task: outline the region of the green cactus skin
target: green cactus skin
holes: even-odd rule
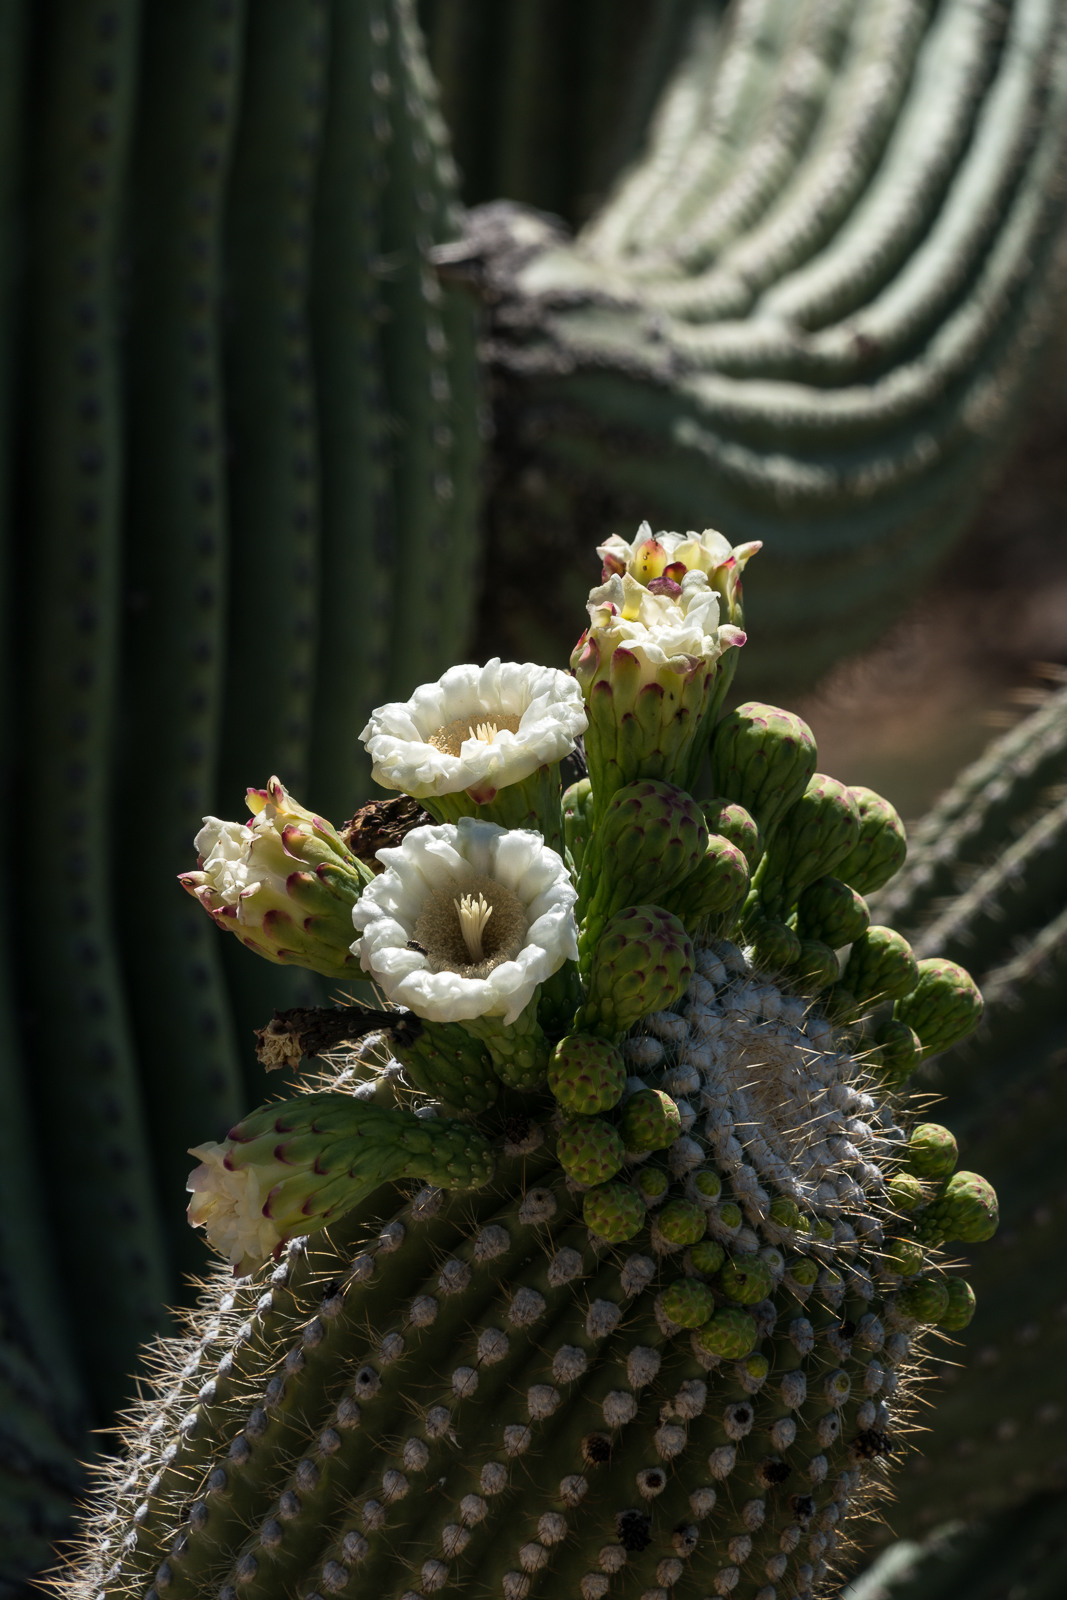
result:
[[[901,935],[888,928],[874,925],[853,943],[842,979],[844,985],[854,993],[860,1002],[901,998],[913,992],[918,980],[918,967],[910,945]]]
[[[755,819],[765,848],[788,810],[800,799],[815,770],[817,751],[811,731],[798,716],[758,702],[746,702],[721,721],[714,733],[711,745],[712,778],[719,793],[740,804]]]
[[[121,1401],[133,1351],[160,1323],[169,1285],[168,1259],[148,1155],[150,1150],[112,921],[116,882],[110,839],[121,595],[120,557],[123,442],[116,332],[116,270],[123,177],[130,150],[137,66],[139,7],[129,1],[103,6],[68,0],[49,16],[50,47],[31,103],[25,141],[34,203],[27,242],[26,363],[31,382],[26,400],[27,510],[34,532],[26,547],[25,720],[23,730],[27,780],[22,800],[57,847],[43,852],[22,938],[30,1000],[40,1020],[29,1061],[38,1126],[46,1129],[53,1175],[46,1189],[55,1246],[68,1306],[94,1306],[94,1316],[77,1318],[86,1383],[103,1412]],[[87,131],[101,118],[108,137],[97,147]],[[87,1232],[98,1241],[93,1253],[83,1247]]]
[[[144,770],[153,773],[155,822],[166,842],[165,852],[135,853],[120,888],[134,1020],[142,1058],[153,1060],[144,1086],[163,1194],[173,1197],[167,1211],[172,1257],[184,1272],[198,1269],[200,1252],[191,1244],[180,1201],[187,1151],[208,1128],[225,1127],[239,1116],[245,1098],[218,943],[193,905],[176,909],[167,875],[189,867],[187,838],[214,807],[227,617],[227,498],[220,328],[223,206],[240,91],[244,7],[194,0],[154,6],[143,24],[141,108],[131,176],[131,255],[136,288],[131,298],[128,417],[130,458],[126,579],[144,603],[128,625],[124,666],[128,695],[122,802],[133,813],[143,802]],[[153,939],[144,938],[144,917],[154,926]],[[160,1007],[171,1021],[160,1029]]]
[[[828,875],[817,879],[804,890],[797,903],[796,927],[799,938],[819,941],[837,950],[861,938],[870,925],[870,912],[862,897],[838,877]]]
[[[580,875],[586,846],[589,839],[592,822],[592,784],[588,778],[583,778],[570,786],[564,791],[561,802],[566,846],[570,852],[575,872]]]
[[[537,1116],[554,1114],[550,1098],[530,1101],[522,1149],[504,1149],[495,1181],[463,1195],[388,1187],[250,1278],[214,1289],[171,1355],[159,1392],[131,1421],[131,1456],[100,1489],[103,1516],[119,1492],[121,1556],[80,1570],[106,1596],[168,1590],[186,1600],[229,1587],[264,1600],[284,1591],[402,1596],[449,1583],[505,1596],[606,1595],[602,1580],[625,1568],[627,1584],[673,1588],[684,1598],[734,1590],[749,1600],[787,1576],[794,1586],[820,1583],[834,1558],[835,1530],[867,1480],[876,1486],[907,1398],[915,1322],[874,1287],[886,1267],[876,1213],[857,1179],[876,1184],[862,1161],[827,1153],[789,1203],[762,1187],[798,1127],[791,1112],[757,1125],[751,1094],[773,1107],[796,1072],[790,1041],[765,1096],[742,1049],[706,1081],[711,1120],[672,1140],[663,1171],[669,1199],[648,1213],[638,1187],[624,1177],[584,1192],[558,1169]],[[846,1069],[831,1027],[806,1001],[768,983],[732,945],[700,949],[684,1012],[653,1013],[625,1044],[647,1058],[667,1038],[663,1082],[701,1048],[706,1017],[729,1018],[737,1045],[770,1016],[784,1020],[828,1106],[869,1116],[863,1068]],[[819,1214],[818,1174],[848,1189],[850,1214],[871,1219],[865,1235]],[[933,1298],[949,1303],[935,1257],[925,1258]],[[681,1122],[682,1101],[657,1090]],[[161,1403],[170,1422],[150,1432]]]

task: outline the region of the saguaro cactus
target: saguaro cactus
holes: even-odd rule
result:
[[[843,872],[856,915],[899,863],[900,823],[888,803],[814,772],[816,744],[799,719],[748,703],[713,728],[744,635],[737,571],[747,556],[713,532],[602,547],[609,576],[591,595],[572,675],[518,663],[459,668],[374,712],[362,734],[379,783],[398,792],[395,840],[369,866],[325,820],[296,806],[276,781],[254,799],[253,830],[209,819],[197,840],[202,866],[183,879],[218,925],[271,960],[335,974],[357,959],[387,1006],[280,1012],[260,1033],[263,1060],[274,1067],[326,1052],[326,1072],[195,1148],[189,1217],[230,1261],[237,1283],[216,1278],[178,1340],[157,1349],[158,1375],[128,1420],[128,1456],[103,1468],[70,1594],[428,1596],[440,1590],[531,1600],[536,1596],[808,1596],[825,1587],[843,1525],[862,1527],[906,1441],[931,1329],[966,1327],[975,1297],[942,1248],[992,1237],[997,1196],[976,1172],[958,1171],[951,1133],[914,1115],[898,1091],[922,1056],[955,1043],[978,1019],[973,982],[956,964],[916,961],[901,936],[869,926],[842,971],[838,923],[803,941],[789,925],[806,890]],[[589,776],[561,797],[560,765],[584,730]],[[678,783],[701,770],[708,745],[718,796],[700,805]]]
[[[112,1417],[136,1354],[203,1255],[181,1217],[184,1146],[226,1129],[262,1089],[252,1030],[273,1008],[325,998],[318,981],[258,987],[255,961],[225,967],[210,926],[174,883],[203,814],[237,805],[250,772],[277,773],[317,794],[342,819],[365,797],[370,776],[355,734],[375,702],[444,667],[464,639],[472,603],[479,413],[470,297],[437,284],[429,251],[457,231],[453,170],[412,10],[405,0],[242,4],[237,0],[61,0],[44,15],[13,0],[0,6],[0,268],[0,502],[7,681],[21,687],[4,705],[7,804],[30,806],[44,830],[36,895],[3,958],[14,1023],[4,1046],[6,1125],[2,1363],[9,1384],[0,1485],[0,1574],[14,1582],[42,1562],[89,1447],[82,1430]],[[408,607],[431,617],[415,649],[398,650]],[[160,841],[155,862],[130,846],[132,817]]]
[[[935,1420],[922,1456],[901,1479],[892,1526],[909,1535],[958,1517],[995,1510],[1064,1482],[1059,1425],[1063,1405],[1064,1283],[1050,1238],[1063,1205],[1059,1149],[1067,1060],[1067,913],[1067,817],[1062,798],[1067,769],[1067,688],[1062,688],[962,774],[914,833],[906,867],[878,898],[874,909],[910,932],[917,955],[964,958],[980,972],[986,1019],[969,1044],[942,1056],[932,1077],[917,1082],[947,1096],[943,1116],[957,1137],[962,1159],[991,1173],[1002,1199],[1005,1224],[999,1245],[968,1263],[980,1307],[959,1348],[945,1348]]]
[[[898,612],[962,526],[1007,443],[1061,279],[1067,35],[1062,8],[1047,0],[929,6],[919,1],[757,4],[700,5],[641,156],[574,239],[551,218],[505,203],[475,209],[458,260],[485,285],[491,309],[500,468],[491,507],[494,606],[486,636],[517,651],[529,607],[501,617],[500,597],[529,590],[532,548],[576,596],[589,577],[573,570],[590,527],[603,534],[648,512],[662,526],[728,525],[737,539],[769,542],[750,685],[817,677],[840,649],[860,646]],[[539,622],[545,647],[566,645]]]

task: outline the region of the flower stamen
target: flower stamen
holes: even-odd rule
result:
[[[462,898],[453,900],[464,942],[473,965],[479,963],[484,959],[483,936],[486,925],[494,907],[486,901],[484,894],[479,894],[476,900],[473,894],[466,894]]]

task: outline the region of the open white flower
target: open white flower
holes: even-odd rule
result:
[[[578,953],[573,905],[577,895],[563,861],[533,830],[503,828],[484,820],[462,817],[456,822],[412,829],[399,847],[377,852],[386,870],[372,881],[353,910],[353,922],[362,935],[351,948],[391,1001],[428,1020],[448,1022],[498,1015],[510,1026],[527,1006],[536,988]]]
[[[500,789],[520,781],[569,753],[587,724],[581,689],[567,673],[533,664],[503,663],[496,657],[484,666],[460,665],[450,668],[437,683],[419,686],[409,701],[389,703],[375,710],[360,736],[373,760],[373,779],[381,785],[421,799],[467,791],[477,803],[489,803]]]
[[[187,1213],[191,1226],[203,1226],[211,1245],[228,1258],[236,1273],[251,1271],[273,1253],[285,1236],[272,1218],[263,1214],[272,1187],[291,1173],[292,1167],[277,1161],[231,1167],[225,1163],[232,1146],[227,1142],[205,1144],[189,1152],[201,1158],[201,1163],[189,1176],[186,1187],[192,1194]]]

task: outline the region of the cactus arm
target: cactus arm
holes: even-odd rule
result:
[[[219,318],[221,286],[221,216],[238,101],[244,8],[195,1],[151,7],[145,24],[143,101],[133,168],[132,236],[136,286],[131,312],[130,371],[131,467],[127,582],[144,597],[144,608],[130,625],[125,662],[128,693],[124,787],[131,815],[143,804],[145,766],[152,773],[156,821],[168,843],[166,855],[134,856],[125,888],[130,935],[126,948],[159,1176],[172,1200],[167,1212],[174,1259],[189,1271],[201,1266],[202,1253],[187,1229],[180,1200],[187,1164],[184,1152],[210,1127],[226,1127],[240,1113],[243,1091],[218,943],[191,902],[187,911],[177,899],[172,878],[188,866],[188,841],[214,806],[222,704],[227,522]],[[151,941],[142,935],[146,916],[158,931]]]
[[[130,2],[104,8],[71,0],[52,14],[46,68],[33,104],[27,143],[34,169],[27,280],[28,483],[35,533],[27,548],[26,723],[27,806],[60,847],[44,853],[21,941],[29,990],[42,1024],[31,1055],[54,1174],[48,1186],[58,1252],[70,1305],[94,1304],[96,1314],[81,1325],[86,1374],[97,1404],[108,1409],[122,1398],[135,1345],[157,1325],[169,1282],[157,1205],[148,1168],[148,1144],[114,936],[112,901],[119,869],[109,831],[120,606],[119,566],[122,442],[115,293],[118,228],[130,142],[140,7]],[[85,142],[95,118],[107,132],[99,147]],[[87,1232],[98,1242],[90,1254],[82,1245]]]
[[[388,25],[385,15],[344,7],[332,13],[326,112],[313,226],[311,321],[318,402],[321,487],[320,615],[309,789],[325,816],[346,817],[369,787],[369,765],[357,737],[366,714],[386,697],[390,585],[395,575],[381,340],[384,305],[375,266],[382,263],[381,205],[394,133],[385,47]]]

